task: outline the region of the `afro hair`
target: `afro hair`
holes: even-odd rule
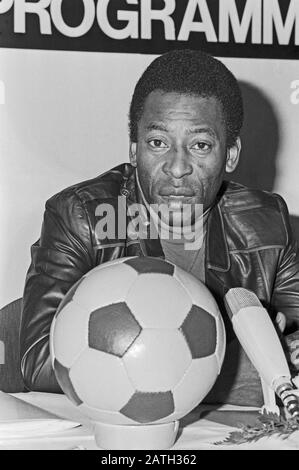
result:
[[[227,147],[229,148],[234,144],[242,126],[243,120],[243,105],[241,92],[237,81],[233,74],[229,71],[223,63],[211,56],[201,51],[184,49],[170,51],[156,58],[147,68],[137,83],[134,91],[130,107],[129,116],[129,124],[130,138],[132,142],[137,142],[138,123],[142,115],[145,101],[147,97],[152,91],[159,90],[166,92],[171,92],[194,95],[204,97],[215,97],[222,105],[227,133]]]

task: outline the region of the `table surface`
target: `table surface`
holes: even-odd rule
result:
[[[69,401],[65,395],[35,392],[14,394],[14,396],[59,416],[83,424],[71,429],[50,434],[31,437],[8,438],[0,439],[0,449],[21,449],[68,450],[76,449],[99,450],[94,439],[92,423],[78,411],[76,407]],[[189,415],[181,421],[177,440],[171,450],[246,450],[299,450],[299,430],[294,433],[286,439],[273,436],[261,439],[254,443],[227,445],[215,445],[215,442],[223,441],[232,431],[236,431],[238,428],[224,424],[222,418],[216,422],[210,419],[200,418],[200,413]],[[256,411],[256,408],[240,407],[228,405],[223,405],[217,415],[223,411],[229,417],[231,413],[238,411]],[[224,420],[226,422],[231,423],[232,419]]]

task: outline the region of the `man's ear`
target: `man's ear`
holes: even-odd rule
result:
[[[226,168],[226,172],[229,173],[233,172],[236,168],[238,164],[241,150],[241,141],[240,137],[237,137],[235,144],[227,150]]]
[[[137,166],[137,158],[136,154],[137,150],[137,143],[135,142],[130,142],[129,155],[131,165],[135,167]]]

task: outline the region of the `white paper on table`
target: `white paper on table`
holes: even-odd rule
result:
[[[16,397],[0,391],[0,440],[12,438],[40,436],[50,434],[80,426],[80,423],[65,419],[24,401]]]

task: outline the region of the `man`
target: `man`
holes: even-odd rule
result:
[[[286,205],[280,196],[246,188],[240,185],[223,181],[226,173],[230,173],[237,167],[241,146],[239,135],[243,118],[242,98],[236,79],[221,62],[201,52],[182,50],[169,52],[154,60],[136,84],[130,108],[130,164],[123,164],[92,180],[75,185],[59,193],[47,201],[40,240],[32,248],[32,261],[26,280],[21,330],[21,367],[26,386],[32,390],[61,392],[51,367],[49,352],[49,334],[51,322],[61,300],[73,284],[96,265],[124,256],[153,256],[164,257],[190,272],[207,285],[219,303],[227,331],[227,354],[221,374],[207,401],[223,401],[251,405],[261,405],[261,391],[257,374],[240,348],[223,305],[223,297],[229,288],[241,286],[254,291],[267,309],[272,319],[279,318],[286,322],[287,333],[299,328],[299,260],[289,223]],[[153,204],[166,206],[168,219],[163,212],[155,214],[157,227],[164,224],[169,229],[170,237],[133,237],[129,230],[124,238],[104,237],[98,231],[98,207],[106,202],[116,207],[119,195],[125,197],[128,210],[137,202],[144,204],[149,212]],[[186,249],[186,231],[178,240],[174,235],[182,227],[182,210],[186,205],[191,208],[189,220],[183,221],[189,235],[199,220],[202,224],[201,244],[193,249]],[[203,214],[196,209],[203,207]]]

